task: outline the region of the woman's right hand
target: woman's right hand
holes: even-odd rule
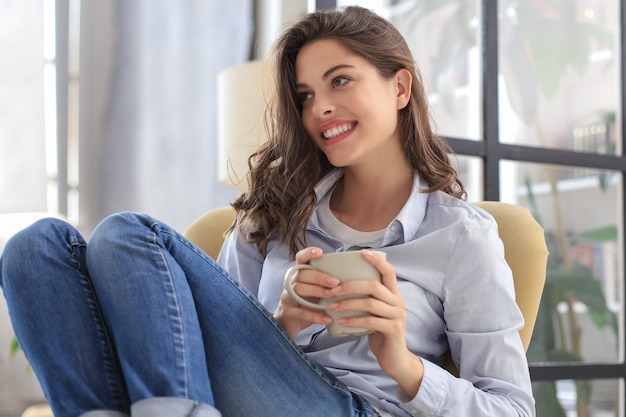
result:
[[[288,334],[293,340],[300,331],[312,324],[320,324],[327,325],[331,323],[332,319],[321,310],[316,310],[301,306],[289,295],[287,291],[283,288],[279,303],[276,310],[273,315],[276,320],[280,323]],[[339,285],[339,281],[336,277],[311,269],[299,270],[290,284],[298,295],[308,300],[315,301],[321,298],[328,298],[333,297],[332,289]],[[316,247],[310,247],[299,251],[296,255],[296,264],[305,264],[312,260],[320,257],[323,253],[321,249]]]

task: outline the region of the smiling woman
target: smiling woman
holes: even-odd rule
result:
[[[464,201],[464,188],[449,160],[445,143],[432,132],[423,87],[407,44],[390,22],[364,8],[351,7],[308,14],[289,27],[276,42],[273,52],[277,93],[269,112],[268,139],[250,159],[249,189],[233,202],[237,215],[216,261],[167,224],[143,213],[121,212],[101,220],[88,243],[74,227],[57,219],[41,220],[12,237],[0,262],[0,280],[19,340],[42,384],[56,416],[88,415],[149,417],[195,415],[199,417],[238,416],[277,417],[335,415],[359,417],[440,415],[447,417],[534,415],[527,362],[519,333],[524,321],[515,301],[514,285],[494,218],[487,212]],[[326,253],[359,250],[360,261],[376,270],[380,279],[356,279],[344,282],[325,272],[307,268],[285,281],[285,273],[295,264],[314,264]],[[358,336],[334,337],[326,328],[335,320],[343,329],[358,328]],[[305,300],[328,299],[327,310],[312,309],[295,301],[290,292]],[[461,371],[458,379],[442,368],[448,350]],[[345,318],[345,310],[358,313]]]

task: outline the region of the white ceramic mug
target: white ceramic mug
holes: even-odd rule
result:
[[[378,270],[364,259],[361,250],[323,254],[320,258],[311,260],[308,264],[297,264],[287,270],[284,280],[284,287],[292,298],[301,305],[314,309],[322,310],[334,320],[327,327],[329,334],[334,337],[350,335],[365,335],[372,332],[368,329],[352,327],[344,327],[338,324],[338,320],[345,317],[353,317],[366,315],[367,313],[352,311],[333,312],[327,308],[328,304],[347,298],[359,298],[359,295],[342,296],[331,298],[322,298],[316,303],[307,300],[299,296],[293,289],[292,280],[300,269],[315,269],[336,277],[341,283],[353,280],[380,280],[381,276]],[[385,259],[386,253],[379,251],[373,251]]]

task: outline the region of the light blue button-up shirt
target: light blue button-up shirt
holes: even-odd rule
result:
[[[535,412],[526,357],[518,332],[523,325],[523,318],[516,304],[511,272],[504,258],[503,245],[498,235],[496,222],[489,214],[477,207],[441,192],[423,193],[427,185],[416,175],[411,195],[402,210],[386,229],[381,246],[373,248],[387,253],[387,259],[395,268],[399,287],[407,308],[407,347],[424,361],[425,373],[419,390],[415,398],[407,398],[399,391],[395,381],[383,372],[369,348],[367,337],[331,338],[320,325],[309,326],[296,337],[296,342],[304,348],[310,358],[321,364],[354,391],[366,398],[373,406],[397,416],[497,417],[512,416],[534,416]],[[261,258],[254,245],[248,242],[238,233],[232,233],[227,239],[217,261],[254,293],[269,311],[274,311],[279,301],[285,272],[295,262],[290,259],[287,246],[271,241],[266,259]],[[348,248],[321,229],[315,212],[307,227],[307,244],[322,248],[325,253],[357,249],[353,247]],[[315,191],[320,202],[342,176],[342,170],[334,170],[321,180]],[[454,377],[441,367],[444,353],[450,349],[460,371],[461,378]]]

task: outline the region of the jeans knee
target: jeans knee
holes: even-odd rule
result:
[[[112,254],[127,247],[139,244],[145,241],[149,236],[153,235],[151,228],[154,223],[152,218],[143,214],[132,212],[119,212],[108,216],[101,221],[96,227],[92,233],[87,251],[88,256],[91,260],[97,253],[97,258],[107,254]]]
[[[45,218],[37,221],[13,235],[7,242],[0,257],[0,286],[4,285],[8,279],[15,277],[26,278],[35,274],[30,269],[43,265],[47,259],[59,259],[61,254],[72,250],[72,246],[85,244],[80,235],[73,226],[58,218]]]
[[[45,218],[37,221],[13,235],[7,242],[2,252],[2,258],[6,259],[21,258],[23,259],[26,254],[42,251],[47,251],[50,245],[56,245],[60,242],[65,240],[64,237],[68,236],[68,231],[74,230],[73,226],[60,219],[54,218]]]

